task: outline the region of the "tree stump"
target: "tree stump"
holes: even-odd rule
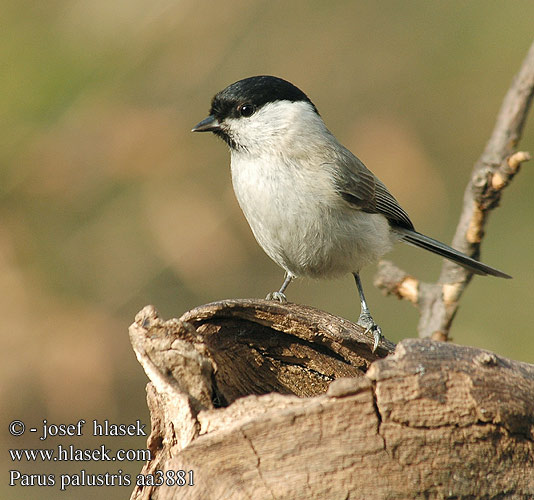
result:
[[[372,354],[373,337],[351,322],[309,307],[258,300],[228,300],[195,308],[176,320],[163,321],[152,306],[144,307],[130,327],[130,338],[137,357],[150,379],[147,390],[153,430],[147,442],[153,456],[141,472],[147,480],[146,486],[135,486],[131,499],[299,499],[534,498],[534,365],[505,359],[485,350],[429,340],[406,339],[396,346],[385,339]]]

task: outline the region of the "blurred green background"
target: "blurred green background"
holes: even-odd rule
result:
[[[89,436],[40,443],[34,434],[13,439],[7,432],[7,422],[17,418],[34,427],[44,418],[59,424],[104,417],[116,423],[149,422],[145,401],[146,378],[131,349],[126,329],[143,305],[154,304],[165,318],[176,317],[196,305],[224,298],[261,297],[280,286],[284,273],[258,248],[233,196],[229,172],[229,155],[223,143],[206,134],[190,134],[191,127],[206,116],[212,95],[233,81],[256,74],[273,74],[291,80],[312,98],[332,132],[387,184],[421,231],[448,243],[452,239],[469,173],[491,132],[499,105],[532,40],[533,0],[460,2],[268,1],[114,0],[2,1],[0,105],[0,271],[2,443],[4,449],[72,444],[92,449],[104,442]],[[512,281],[476,277],[464,295],[452,332],[455,342],[484,347],[511,358],[534,362],[532,187],[534,165],[528,162],[504,195],[501,207],[492,213],[482,251],[482,260],[515,276]],[[351,275],[333,282],[297,281],[288,289],[289,300],[315,306],[353,320],[359,315],[359,301]],[[417,311],[407,303],[384,297],[372,286],[373,267],[362,272],[369,303],[386,336],[393,340],[416,336]],[[25,473],[95,471],[138,473],[143,463],[14,463],[3,453],[4,470],[18,469]],[[417,249],[399,246],[388,258],[422,279],[436,280],[442,260]],[[9,488],[5,471],[0,491],[1,498],[58,498],[58,488]],[[110,448],[144,448],[146,437],[105,441]],[[530,116],[520,148],[534,152],[534,116]],[[128,498],[132,487],[97,489],[106,498]],[[94,488],[76,488],[62,494],[62,498],[94,498]]]

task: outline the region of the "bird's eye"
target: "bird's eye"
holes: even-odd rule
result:
[[[239,114],[243,117],[250,117],[255,111],[256,110],[254,105],[250,104],[246,103],[248,104],[243,104],[238,106],[238,110]]]

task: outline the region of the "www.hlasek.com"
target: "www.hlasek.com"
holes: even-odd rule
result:
[[[139,474],[133,479],[130,474],[125,473],[119,468],[116,473],[89,473],[84,469],[72,474],[65,473],[57,474],[50,473],[28,474],[13,468],[9,473],[9,486],[58,486],[62,492],[71,487],[96,486],[130,486],[134,484],[140,486],[194,486],[194,471],[177,470],[157,471],[151,474]],[[10,459],[14,462],[98,462],[149,461],[151,457],[150,451],[146,449],[119,449],[114,452],[102,445],[92,449],[80,449],[71,444],[58,444],[55,448],[9,449]],[[105,437],[146,436],[145,425],[138,420],[132,424],[115,424],[105,421],[92,420],[92,436]],[[31,433],[39,431],[39,440],[44,441],[50,437],[83,436],[86,421],[81,419],[75,424],[52,424],[44,420],[39,428],[34,427],[28,428]],[[26,430],[26,425],[21,420],[13,420],[9,426],[9,431],[12,436],[22,436]]]

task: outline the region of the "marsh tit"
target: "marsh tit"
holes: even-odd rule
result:
[[[328,278],[351,272],[356,280],[361,306],[358,324],[373,334],[375,350],[381,337],[381,330],[371,316],[364,294],[359,274],[363,267],[376,261],[391,249],[395,242],[402,241],[425,249],[451,260],[476,274],[510,278],[507,274],[484,264],[436,240],[417,232],[407,214],[381,181],[353,154],[341,144],[326,127],[317,109],[305,93],[289,82],[273,76],[255,76],[235,82],[214,96],[208,117],[192,128],[193,132],[212,132],[224,140],[230,148],[232,182],[237,199],[257,241],[272,260],[285,270],[285,279],[280,289],[268,295],[267,299],[286,301],[284,293],[291,280],[297,277]]]

